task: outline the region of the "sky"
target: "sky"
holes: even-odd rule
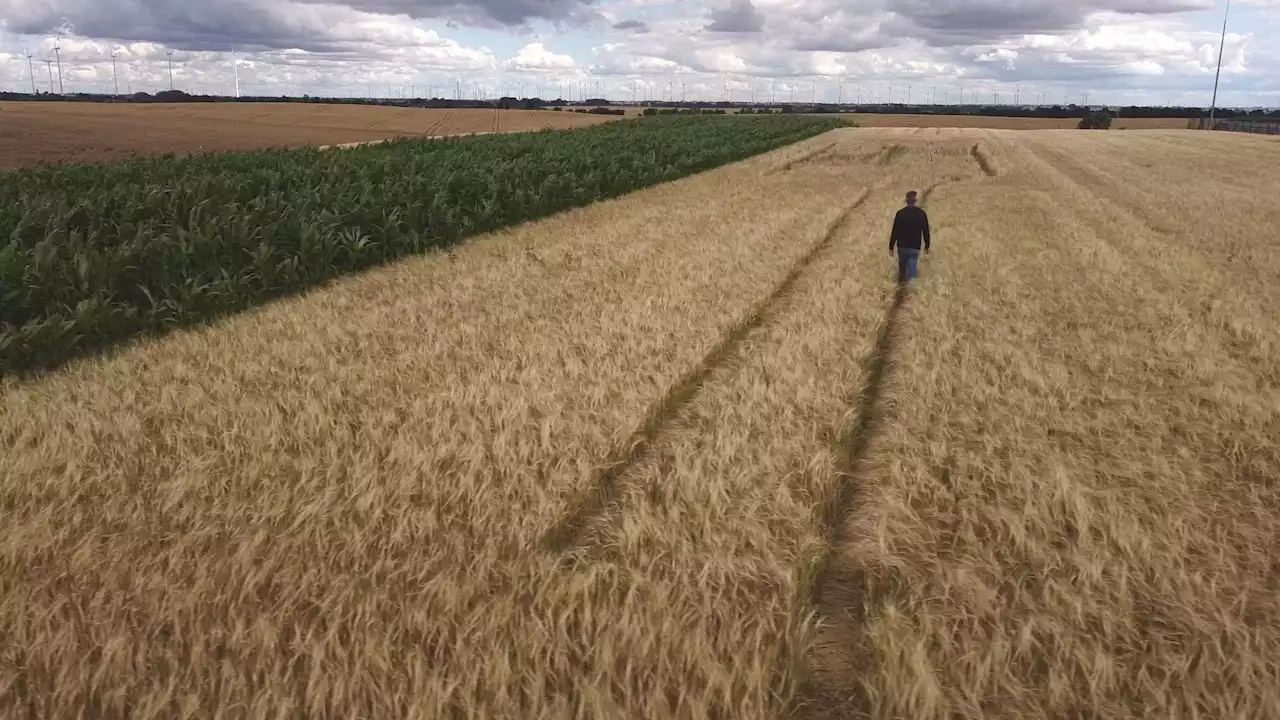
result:
[[[379,97],[493,97],[503,95],[608,99],[871,102],[1053,102],[1209,106],[1226,0],[0,0],[0,90],[37,91],[100,92],[155,92],[172,86],[193,93],[235,93],[236,74],[243,94]],[[1280,0],[1234,0],[1225,44],[1219,106],[1280,107]]]

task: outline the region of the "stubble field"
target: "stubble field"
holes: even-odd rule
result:
[[[614,119],[608,116],[548,111],[469,109],[430,109],[306,103],[239,103],[130,104],[31,102],[0,102],[0,168],[14,168],[54,162],[79,162],[119,159],[133,156],[241,151],[269,148],[332,145],[407,137],[434,137],[476,133],[511,132],[582,127]]]
[[[181,715],[544,718],[803,718],[1280,717],[1280,248],[1273,238],[1280,142],[1211,133],[842,129],[766,155],[343,279],[306,295],[0,386],[0,633],[0,713],[141,718]],[[898,291],[887,251],[888,226],[905,189],[921,190],[936,230],[916,287]]]

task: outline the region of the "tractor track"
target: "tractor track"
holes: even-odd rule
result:
[[[452,110],[450,110],[434,123],[427,128],[422,134],[423,136],[430,137],[435,137],[438,130],[450,121],[455,116],[456,112]]]
[[[680,411],[696,398],[712,373],[739,357],[742,344],[752,332],[770,320],[779,305],[793,294],[796,283],[821,255],[831,247],[851,216],[869,200],[874,190],[866,187],[857,199],[843,210],[829,225],[823,237],[804,254],[764,299],[738,323],[730,329],[696,366],[679,381],[650,410],[641,424],[606,461],[604,467],[591,481],[588,488],[571,506],[561,519],[543,536],[542,545],[547,552],[564,554],[583,546],[588,529],[617,502],[622,480],[629,471],[651,455],[656,441],[679,415]]]
[[[765,171],[765,175],[769,175],[780,174],[791,170],[798,166],[811,162],[815,162],[835,152],[839,143],[835,140],[822,146]]]
[[[842,566],[835,562],[839,549],[849,541],[848,520],[853,513],[868,465],[869,450],[877,433],[890,418],[883,399],[895,358],[895,350],[902,331],[901,314],[911,292],[906,286],[899,284],[879,330],[875,346],[861,361],[866,380],[855,398],[849,401],[855,408],[853,424],[837,436],[832,448],[836,461],[837,479],[831,493],[815,506],[815,516],[827,550],[818,559],[805,590],[811,607],[840,632],[840,639],[856,646],[859,630],[865,622],[861,591],[871,581],[861,569]],[[805,720],[834,720],[840,718],[869,716],[869,700],[858,687],[837,686],[823,681],[821,673],[812,672],[801,688],[794,715]],[[930,184],[920,194],[920,206],[924,206],[936,189],[950,182],[945,180]],[[869,668],[857,666],[855,672],[870,672]]]
[[[969,152],[984,174],[988,177],[996,177],[998,173],[992,164],[989,157],[981,147],[981,143],[975,143]]]

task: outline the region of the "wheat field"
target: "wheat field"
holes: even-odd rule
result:
[[[757,158],[397,263],[205,327],[151,340],[29,380],[0,380],[0,715],[47,717],[802,718],[1280,717],[1280,247],[1275,240],[1278,143],[1265,138],[1171,131],[1100,132],[903,129],[842,129]],[[886,239],[905,190],[922,191],[936,243],[911,289],[897,289]]]

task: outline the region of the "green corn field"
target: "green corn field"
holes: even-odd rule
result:
[[[740,160],[831,129],[839,123],[827,119],[785,116],[744,118],[730,117],[652,117],[576,130],[438,140],[403,140],[339,151],[309,149],[143,159],[121,163],[53,166],[0,175],[0,375],[43,369],[136,336],[193,324],[399,257],[449,245],[461,239]]]

